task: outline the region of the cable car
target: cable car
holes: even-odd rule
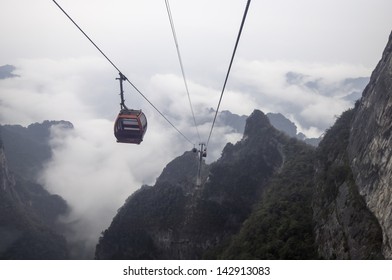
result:
[[[114,124],[114,134],[117,139],[117,143],[121,143],[140,144],[143,140],[144,135],[147,129],[147,119],[145,115],[142,110],[138,110],[128,109],[125,104],[124,96],[123,91],[123,81],[128,79],[121,73],[119,73],[120,77],[115,79],[120,80],[120,90],[121,104],[120,102],[121,109]]]
[[[114,134],[117,139],[117,142],[122,143],[140,144],[143,140],[144,135],[147,129],[147,119],[144,113],[140,110],[125,109],[121,109],[121,110],[115,122],[114,127]]]

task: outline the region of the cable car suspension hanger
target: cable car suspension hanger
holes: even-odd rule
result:
[[[128,109],[125,104],[124,94],[123,87],[123,81],[127,79],[126,78],[120,71],[119,76],[121,77],[115,79],[120,81],[120,97],[121,101],[120,106],[121,109]]]
[[[117,143],[140,144],[143,140],[144,134],[146,133],[147,127],[147,119],[142,110],[136,110],[128,109],[125,103],[123,85],[123,81],[126,80],[125,76],[121,73],[119,73],[120,77],[116,78],[120,83],[120,96],[121,100],[120,107],[120,112],[117,117],[114,126],[114,134],[117,139]]]

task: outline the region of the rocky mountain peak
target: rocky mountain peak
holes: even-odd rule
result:
[[[192,185],[195,181],[198,168],[198,153],[191,151],[186,151],[184,154],[176,158],[169,163],[167,165],[163,170],[161,174],[156,181],[156,185],[160,185],[164,183],[168,183],[172,185],[184,185],[190,184]],[[207,168],[206,167],[203,161],[203,168]]]
[[[3,65],[1,66],[0,67],[0,79],[5,79],[9,78],[18,77],[18,75],[13,74],[13,70],[14,72],[16,69],[16,67],[12,65]]]
[[[257,136],[261,132],[266,130],[272,128],[272,127],[268,118],[264,113],[259,110],[254,110],[250,116],[248,118],[246,122],[244,133],[244,138],[247,137]]]

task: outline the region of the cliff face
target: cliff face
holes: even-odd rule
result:
[[[367,206],[375,216],[382,229],[383,237],[383,252],[386,258],[392,258],[392,143],[392,33],[389,41],[383,53],[382,58],[373,72],[369,83],[364,91],[363,96],[357,104],[351,128],[348,149],[349,160],[353,171],[355,182],[359,188],[359,192],[363,197]]]
[[[27,186],[21,182],[17,182],[9,170],[3,147],[0,147],[0,259],[68,259],[68,252],[66,242],[64,238],[56,233],[52,228],[55,218],[53,217],[58,215],[58,210],[61,205],[66,205],[64,201],[57,197],[53,197],[43,190],[34,197],[30,195],[32,190],[26,191]],[[50,203],[57,205],[51,209],[47,207]],[[52,210],[56,211],[50,212]]]
[[[313,203],[315,225],[316,242],[321,256],[328,259],[332,258],[345,259],[392,258],[392,188],[392,133],[392,33],[381,59],[373,73],[361,99],[357,102],[355,108],[344,113],[326,134],[318,149],[317,163],[315,167],[315,183],[316,191]]]
[[[69,255],[66,240],[60,233],[60,226],[57,218],[69,210],[66,202],[60,196],[51,194],[38,184],[35,180],[45,161],[49,159],[51,155],[49,143],[51,125],[60,125],[67,129],[72,128],[72,124],[65,122],[46,121],[41,124],[33,124],[26,128],[21,126],[11,125],[0,126],[1,131],[0,144],[0,259],[67,259]]]
[[[334,126],[329,129],[318,147],[315,160],[315,190],[312,204],[314,221],[315,225],[314,229],[316,242],[320,257],[327,259],[378,259],[383,258],[381,251],[382,237],[381,230],[375,217],[369,210],[354,180],[348,157],[347,149],[349,138],[351,124],[355,110],[350,110],[343,113],[337,121]]]

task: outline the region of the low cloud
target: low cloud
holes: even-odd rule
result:
[[[240,60],[237,64],[235,71],[233,72],[231,84],[239,91],[245,93],[251,103],[256,103],[264,112],[279,112],[290,118],[304,133],[311,137],[318,137],[326,129],[333,124],[335,117],[353,105],[353,101],[346,97],[350,95],[355,91],[362,91],[363,83],[348,85],[345,81],[352,78],[363,77],[369,77],[372,70],[362,66],[346,64],[328,64],[280,61],[248,61]]]
[[[85,241],[91,251],[95,245],[101,231],[108,227],[117,210],[124,202],[126,198],[143,184],[153,182],[153,176],[159,174],[161,167],[157,162],[162,163],[167,159],[158,154],[156,159],[151,158],[151,153],[143,153],[143,146],[116,144],[112,132],[113,126],[112,122],[102,119],[79,121],[73,132],[52,128],[52,138],[51,143],[53,152],[53,156],[41,176],[41,181],[50,192],[59,194],[70,204],[71,210],[68,216],[63,217],[62,221],[70,225],[73,230],[68,237],[72,242],[80,242]]]

